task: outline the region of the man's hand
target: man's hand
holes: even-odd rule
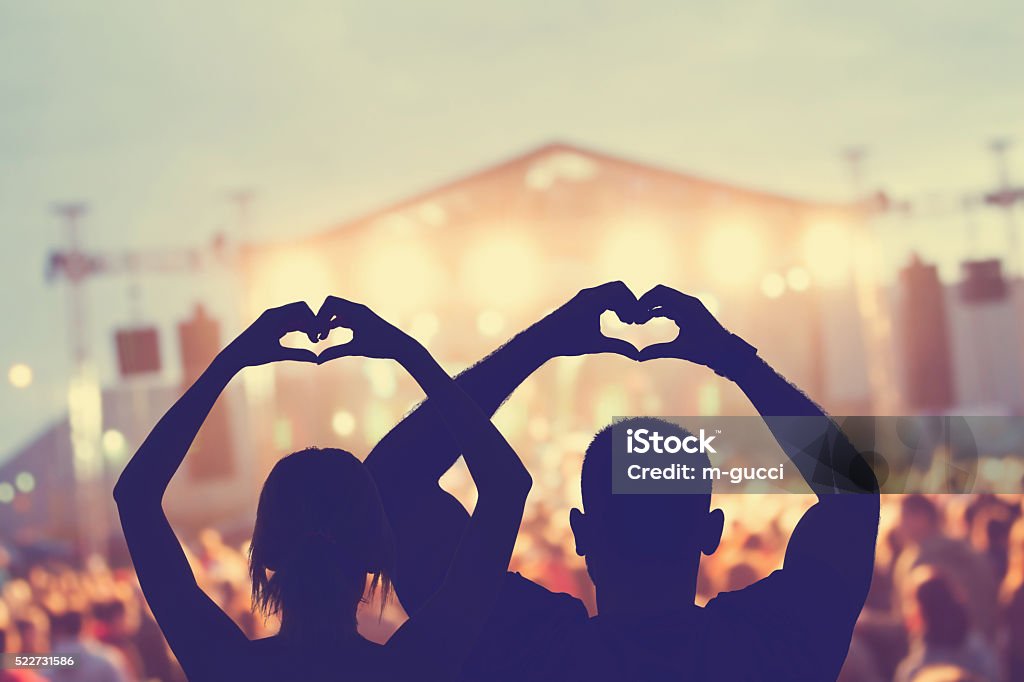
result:
[[[622,281],[617,281],[582,290],[566,303],[536,324],[535,330],[544,337],[546,346],[552,357],[586,355],[600,353],[615,353],[633,359],[638,359],[638,350],[626,340],[610,338],[601,333],[600,318],[605,311],[614,311],[623,322],[630,324],[647,321],[639,319],[638,313],[640,309],[636,297]]]
[[[359,356],[368,358],[393,359],[401,362],[408,358],[411,351],[423,348],[417,341],[380,317],[367,306],[329,295],[319,310],[317,319],[320,326],[320,336],[325,339],[332,329],[340,327],[352,330],[354,336],[349,342],[331,347],[321,352],[317,359],[320,364],[340,357]]]
[[[295,331],[304,332],[313,344],[321,333],[321,327],[309,306],[303,302],[296,302],[267,310],[221,352],[220,357],[228,360],[235,369],[251,366],[256,366],[279,361],[317,362],[317,355],[310,350],[285,347],[279,342],[287,334]]]
[[[659,358],[677,358],[707,366],[723,375],[738,362],[755,355],[757,350],[724,328],[707,309],[699,299],[662,285],[658,285],[639,298],[640,307],[648,317],[662,317],[673,320],[680,329],[678,336],[672,341],[649,346],[640,351],[638,359],[642,361]]]

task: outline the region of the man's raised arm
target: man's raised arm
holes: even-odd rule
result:
[[[651,315],[673,319],[682,330],[677,340],[643,349],[640,354],[641,361],[670,356],[704,365],[736,383],[762,416],[778,442],[818,497],[818,503],[808,510],[793,533],[786,552],[785,571],[801,578],[793,582],[810,591],[821,588],[820,597],[835,596],[856,615],[862,606],[870,584],[878,526],[879,504],[878,484],[870,467],[830,417],[802,392],[783,378],[758,356],[755,348],[723,328],[698,299],[660,285],[640,298],[641,307]]]
[[[398,544],[398,564],[394,584],[405,609],[415,612],[441,584],[468,517],[461,505],[437,484],[440,478],[460,456],[461,451],[429,399],[418,406],[376,444],[365,462],[375,477]],[[615,310],[625,323],[636,306],[636,298],[622,282],[613,282],[579,292],[573,299],[458,376],[457,383],[489,417],[529,375],[553,357],[602,353],[615,353],[635,358],[638,351],[625,341],[604,337],[600,331],[600,315],[607,310]]]

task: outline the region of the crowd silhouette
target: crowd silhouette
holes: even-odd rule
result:
[[[187,679],[488,680],[842,680],[846,682],[1021,679],[1023,665],[1004,640],[1021,641],[1024,582],[1024,534],[1019,507],[990,496],[974,496],[962,512],[921,494],[899,498],[899,523],[878,539],[880,498],[871,471],[843,434],[814,402],[774,371],[747,342],[726,330],[697,299],[661,285],[638,298],[620,281],[585,290],[453,380],[414,339],[362,306],[331,296],[316,314],[301,302],[268,311],[228,346],[155,427],[122,474],[114,493],[137,579],[102,567],[34,569],[26,578],[6,581],[0,607],[0,633],[7,651],[82,651],[99,672],[88,678],[40,671],[51,679],[176,680],[179,667]],[[706,366],[745,393],[815,495],[789,536],[775,525],[751,532],[712,505],[710,486],[679,495],[612,495],[612,427],[599,430],[587,447],[579,475],[582,505],[563,522],[587,568],[583,577],[563,568],[558,549],[537,527],[550,521],[522,515],[532,479],[489,418],[528,376],[558,357],[611,352],[644,363],[685,361]],[[282,458],[264,483],[247,557],[209,532],[194,553],[179,542],[161,510],[161,499],[209,410],[233,376],[246,367],[280,361],[323,363],[351,356],[398,361],[423,389],[426,399],[380,440],[363,462],[344,450],[312,447]],[[641,350],[601,334],[599,316],[609,309],[629,324],[666,316],[680,327],[678,339]],[[463,456],[479,495],[471,514],[437,482]],[[353,340],[317,355],[280,345],[283,334],[299,330],[315,342],[339,325],[353,330]],[[632,424],[684,435],[680,427],[653,417],[639,417]],[[533,562],[511,558],[518,535],[535,549]],[[280,626],[271,632],[257,613],[274,617]],[[953,514],[969,517],[957,538]],[[801,430],[816,423],[814,448]],[[401,622],[391,590],[409,617]]]

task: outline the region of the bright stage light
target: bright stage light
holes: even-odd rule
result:
[[[664,281],[677,279],[680,274],[666,226],[656,223],[639,220],[614,225],[604,237],[599,255],[603,280],[622,280],[635,291],[641,293]]]
[[[9,368],[8,377],[10,383],[14,388],[23,389],[31,385],[33,378],[33,372],[30,366],[23,363],[15,363]]]
[[[713,228],[703,248],[703,261],[710,275],[724,284],[737,287],[748,286],[753,281],[763,261],[764,246],[761,232],[752,225],[744,223],[727,223]]]
[[[15,478],[15,485],[18,490],[24,493],[31,493],[35,488],[36,484],[35,477],[29,472],[24,471],[17,474]]]
[[[102,446],[105,453],[109,458],[114,459],[120,458],[125,453],[127,446],[127,442],[125,436],[119,431],[115,429],[107,429],[102,436]]]
[[[497,233],[485,233],[467,249],[462,258],[461,267],[461,286],[481,305],[505,311],[520,310],[529,307],[542,290],[543,284],[539,276],[542,271],[540,265],[541,259],[532,241],[520,232],[511,230]]]
[[[315,310],[331,290],[335,279],[332,275],[330,263],[326,254],[308,248],[283,248],[267,257],[252,280],[253,292],[253,300],[260,311],[270,306],[276,306],[295,301],[303,300],[309,303]]]
[[[503,316],[495,310],[485,310],[478,315],[477,322],[478,331],[485,336],[497,336],[504,329],[505,321]]]
[[[810,275],[805,268],[798,266],[790,267],[786,274],[786,282],[791,289],[795,291],[804,291],[809,288],[811,281]]]
[[[781,274],[773,272],[764,276],[761,283],[761,288],[762,292],[767,298],[774,299],[781,297],[785,291],[786,287],[786,282]]]
[[[437,302],[445,288],[445,273],[429,246],[418,239],[395,239],[371,243],[361,250],[361,256],[352,265],[359,290],[386,308],[386,312],[402,315],[412,314]]]
[[[805,232],[802,245],[805,262],[815,281],[825,285],[841,285],[849,276],[854,245],[850,229],[836,222],[822,222],[813,225]]]
[[[355,417],[349,412],[344,410],[339,410],[333,415],[331,424],[334,432],[338,435],[343,437],[351,435],[355,431],[356,423]]]

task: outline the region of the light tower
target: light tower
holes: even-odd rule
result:
[[[86,204],[79,202],[57,203],[53,210],[64,219],[68,247],[65,253],[63,273],[68,283],[68,316],[73,366],[68,391],[68,413],[74,475],[76,480],[75,505],[78,517],[79,547],[82,557],[104,556],[110,529],[109,502],[102,490],[103,464],[101,445],[103,422],[101,393],[97,369],[91,359],[89,347],[88,313],[84,285],[94,268],[93,260],[82,251],[81,220],[88,210]]]
[[[1011,181],[1009,167],[1009,151],[1013,143],[1009,138],[1001,137],[991,140],[988,146],[994,157],[996,165],[998,185],[995,190],[985,196],[986,203],[1002,208],[1005,218],[1007,246],[1007,269],[1011,276],[1016,277],[1020,275],[1020,247],[1015,215],[1015,208],[1017,203],[1024,202],[1024,187],[1014,187]]]

